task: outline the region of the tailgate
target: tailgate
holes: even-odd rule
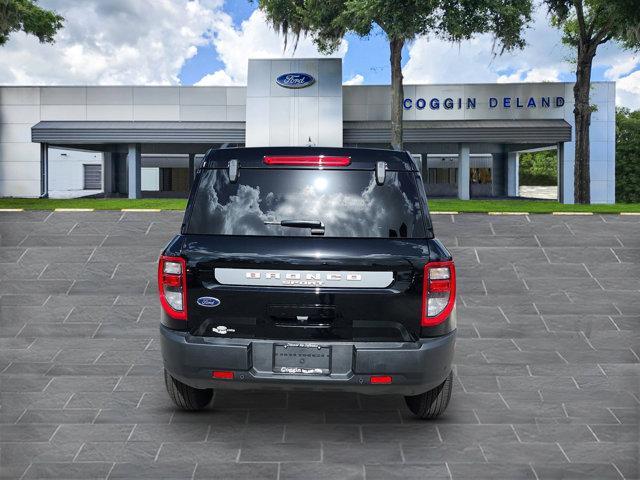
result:
[[[383,239],[186,235],[182,255],[188,261],[188,328],[193,335],[226,337],[295,340],[412,341],[419,337],[422,300],[422,285],[423,267],[429,256],[427,239]]]

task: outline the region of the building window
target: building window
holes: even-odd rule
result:
[[[428,175],[427,184],[446,184],[457,185],[457,168],[428,168]]]
[[[102,190],[102,165],[96,164],[83,164],[84,190]]]
[[[470,175],[471,183],[482,184],[489,184],[492,182],[491,169],[489,168],[470,168]]]
[[[160,190],[167,192],[189,192],[188,181],[188,168],[160,168]]]

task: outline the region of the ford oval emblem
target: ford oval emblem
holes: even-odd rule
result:
[[[294,89],[303,88],[307,87],[315,83],[315,78],[309,74],[303,73],[287,73],[277,77],[276,82],[279,85],[285,88],[290,88]]]
[[[199,297],[196,302],[199,306],[210,308],[219,306],[221,304],[220,300],[214,297]]]

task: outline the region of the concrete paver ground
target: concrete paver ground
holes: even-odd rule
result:
[[[177,231],[182,217],[180,212],[142,213],[101,212],[0,212],[0,478],[211,478],[294,479],[535,478],[639,478],[640,217],[604,216],[585,217],[456,215],[433,216],[437,235],[454,254],[459,275],[459,334],[455,362],[455,387],[449,410],[439,421],[421,422],[412,419],[400,397],[368,397],[341,393],[271,392],[249,393],[217,392],[209,410],[196,415],[175,410],[164,389],[158,341],[158,307],[155,284],[156,259],[160,249]]]

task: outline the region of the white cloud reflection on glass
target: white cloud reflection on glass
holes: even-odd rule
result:
[[[210,170],[205,172],[192,217],[192,233],[211,233],[233,235],[266,235],[309,236],[309,229],[303,229],[270,225],[263,223],[284,220],[320,220],[325,226],[325,236],[342,237],[416,237],[424,235],[414,177],[408,172],[388,172],[384,185],[378,186],[371,171],[285,170],[256,171],[247,169],[241,172],[238,182],[234,185],[229,182],[226,170]],[[206,195],[206,200],[202,202],[201,195]]]

